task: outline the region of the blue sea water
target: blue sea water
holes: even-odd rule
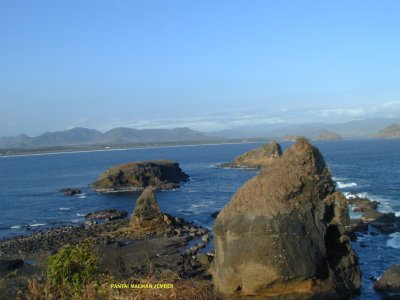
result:
[[[190,181],[173,191],[157,192],[157,198],[160,206],[163,211],[198,223],[211,229],[214,221],[210,216],[212,212],[222,209],[239,187],[256,173],[254,170],[230,169],[222,169],[214,166],[219,163],[230,161],[236,156],[261,144],[255,143],[189,146],[118,150],[5,157],[0,157],[0,239],[29,234],[36,231],[63,225],[79,224],[84,221],[82,215],[97,209],[116,208],[132,212],[138,193],[102,194],[93,192],[88,185],[96,179],[98,175],[112,165],[134,161],[150,159],[171,159],[179,162],[181,167],[190,177]],[[381,202],[380,210],[400,213],[400,140],[371,140],[318,142],[314,143],[321,151],[337,183],[337,188],[345,193],[351,191]],[[363,274],[361,294],[358,299],[380,299],[381,295],[377,294],[372,287],[372,279],[381,275],[386,268],[395,263],[400,263],[400,234],[396,233],[388,236],[366,234],[361,235],[352,245],[359,256]],[[65,187],[80,188],[84,194],[75,196],[65,196],[58,190]],[[283,148],[289,147],[290,143],[282,143]]]

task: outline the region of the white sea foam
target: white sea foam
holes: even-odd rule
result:
[[[378,211],[385,213],[389,212],[393,212],[393,204],[394,204],[392,200],[383,197],[370,194],[366,192],[356,193],[346,192],[344,194],[347,199],[353,199],[357,197],[360,198],[367,198],[371,200],[371,201],[375,201],[379,202]],[[397,211],[399,212],[395,212],[396,216],[400,216],[400,211]]]
[[[72,209],[70,208],[68,208],[62,207],[58,209],[61,211],[68,211]]]
[[[358,193],[347,192],[345,193],[344,194],[347,200],[348,199],[353,199],[358,197],[359,198],[369,198],[368,194],[366,192]]]
[[[44,226],[47,224],[43,223],[35,223],[33,224],[28,225],[31,227],[37,227]]]
[[[400,216],[400,211],[396,211],[398,212],[395,212],[395,216],[398,217]]]
[[[19,229],[23,226],[19,225],[13,225],[15,226],[11,226],[10,229]]]
[[[82,221],[81,219],[74,219],[70,222],[74,223],[78,223]]]
[[[400,233],[398,232],[397,232],[390,235],[388,236],[392,237],[387,241],[387,246],[390,247],[397,249],[400,249]]]
[[[78,198],[83,199],[89,198],[88,197],[84,192],[82,195],[81,193],[78,197]]]
[[[82,217],[86,214],[79,213],[75,214],[79,217]]]
[[[339,189],[344,188],[348,188],[357,186],[357,183],[353,182],[348,183],[339,181],[337,181],[336,184]]]

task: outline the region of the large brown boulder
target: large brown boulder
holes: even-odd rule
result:
[[[168,231],[171,227],[165,222],[164,217],[159,207],[155,196],[151,187],[147,187],[141,194],[137,200],[135,208],[130,220],[129,226],[130,226],[134,233],[139,235],[157,233],[162,233]]]
[[[96,181],[92,183],[92,187],[96,192],[140,191],[149,186],[160,189],[171,189],[179,187],[180,182],[185,182],[188,180],[189,176],[182,171],[177,162],[166,160],[155,160],[151,161],[147,161],[135,162],[117,165],[110,168],[100,175]]]
[[[374,285],[375,289],[380,291],[395,292],[400,292],[400,265],[394,265],[387,269],[384,273],[382,277],[380,277]]]
[[[253,296],[278,296],[306,298],[313,296],[334,298],[359,289],[360,285],[360,273],[357,256],[352,249],[345,231],[350,222],[346,198],[336,190],[330,173],[320,152],[305,139],[299,139],[284,155],[269,166],[269,171],[261,173],[250,180],[237,192],[217,217],[214,227],[215,258],[210,270],[217,293],[223,296],[234,297]]]
[[[222,167],[241,168],[259,168],[267,166],[276,159],[280,157],[282,154],[281,146],[277,143],[273,141],[273,142],[261,146],[236,157],[231,163],[226,163],[221,165]]]

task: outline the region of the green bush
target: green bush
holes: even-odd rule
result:
[[[50,288],[56,288],[65,290],[69,290],[72,294],[79,293],[84,285],[93,281],[98,273],[99,265],[99,260],[94,250],[94,242],[91,240],[86,240],[74,246],[68,245],[61,248],[58,252],[47,259],[47,283]]]

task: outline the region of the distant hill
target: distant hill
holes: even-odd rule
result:
[[[321,132],[334,132],[338,134],[343,138],[365,138],[374,134],[384,127],[394,123],[400,123],[400,118],[375,118],[373,119],[357,120],[341,123],[325,123],[319,122],[303,124],[289,123],[266,124],[262,124],[254,126],[242,126],[212,133],[212,135],[221,136],[228,138],[241,138],[264,137],[271,137],[276,138],[288,135],[297,136],[305,136],[314,140]]]
[[[381,130],[380,130],[378,134],[374,135],[374,137],[383,138],[400,138],[400,124],[392,124],[388,126]]]
[[[27,149],[51,147],[73,146],[82,145],[121,145],[143,143],[181,142],[190,142],[209,141],[217,138],[208,136],[198,131],[193,130],[189,128],[161,129],[146,129],[140,130],[128,128],[116,128],[103,133],[97,130],[77,127],[69,130],[54,132],[47,132],[41,135],[34,137],[30,137],[26,135],[22,135],[13,137],[6,137],[0,138],[0,149]]]
[[[322,133],[318,135],[315,139],[317,141],[337,140],[340,140],[341,138],[341,136],[339,134],[331,132],[322,132]]]

